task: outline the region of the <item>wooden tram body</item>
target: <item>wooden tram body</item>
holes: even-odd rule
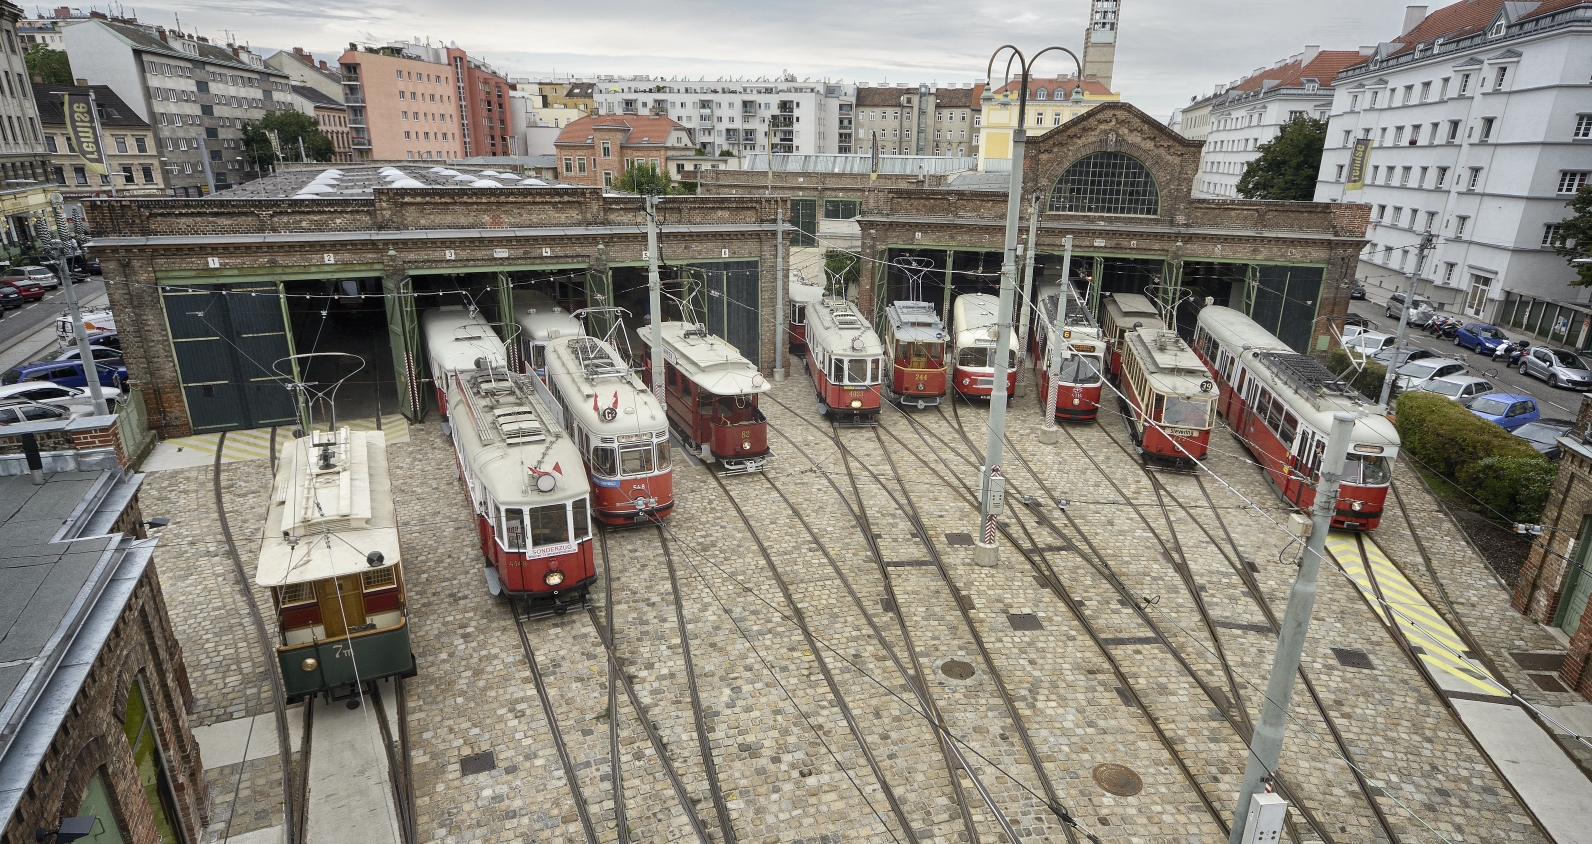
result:
[[[1244,314],[1233,309],[1211,306],[1200,311],[1195,337],[1195,349],[1220,387],[1217,410],[1266,472],[1268,480],[1282,499],[1305,510],[1313,506],[1316,484],[1333,415],[1342,411],[1356,416],[1332,527],[1371,531],[1379,525],[1400,443],[1398,432],[1377,406],[1369,404],[1311,356],[1298,354]]]
[[[795,354],[805,354],[807,347],[807,335],[808,309],[821,303],[824,297],[824,289],[820,286],[807,283],[799,276],[792,273],[788,287],[789,301],[789,313],[787,323],[789,350]]]
[[[705,462],[717,462],[727,472],[762,471],[769,456],[767,421],[758,406],[758,395],[772,389],[772,384],[727,341],[712,335],[699,325],[682,322],[663,322],[658,331],[662,343],[655,338],[652,325],[637,328],[636,335],[647,348],[647,358],[642,368],[643,379],[651,386],[651,354],[661,354],[664,364],[666,409],[669,420]]]
[[[1101,298],[1099,327],[1107,347],[1107,360],[1109,375],[1114,379],[1120,375],[1122,353],[1126,333],[1137,327],[1150,328],[1165,327],[1165,323],[1154,303],[1146,296],[1139,294],[1121,293],[1117,294],[1107,293]]]
[[[270,590],[281,644],[274,648],[286,695],[291,700],[341,690],[352,694],[358,685],[389,676],[413,676],[415,665],[410,643],[401,552],[384,439],[380,432],[358,432],[345,427],[333,432],[317,432],[289,441],[283,451],[273,483],[255,574],[255,584]]]
[[[539,396],[560,415],[562,424],[582,456],[591,487],[593,516],[600,522],[614,526],[638,524],[668,516],[674,505],[668,419],[664,410],[616,348],[600,338],[583,336],[552,341],[546,346],[547,378],[533,382]]]
[[[533,373],[539,378],[546,379],[546,344],[565,338],[580,336],[586,333],[580,321],[543,292],[531,290],[517,290],[514,294],[515,321],[519,330],[516,338],[524,371]]]
[[[1055,344],[1062,343],[1064,354],[1057,380],[1056,404],[1052,410],[1058,420],[1091,421],[1097,418],[1105,363],[1106,346],[1100,329],[1089,316],[1086,305],[1067,284],[1044,284],[1038,291],[1039,313],[1029,339],[1030,352],[1033,357],[1041,407],[1049,400],[1051,354]],[[1057,332],[1056,319],[1062,294],[1069,296],[1066,321]]]
[[[913,405],[920,409],[939,405],[945,396],[948,378],[946,358],[947,333],[934,305],[921,301],[897,300],[886,307],[884,333],[881,338],[886,354],[885,392],[890,399],[902,405]]]
[[[988,398],[993,393],[995,356],[997,351],[999,298],[988,294],[962,294],[953,301],[951,335],[953,342],[953,366],[951,377],[953,387],[965,396]],[[1018,350],[1014,342],[1008,353],[1006,393],[1010,395],[1016,387]]]
[[[1217,396],[1215,385],[1200,359],[1176,333],[1160,327],[1130,329],[1123,337],[1120,382],[1130,408],[1128,424],[1142,453],[1153,458],[1185,463],[1203,458],[1207,454],[1213,420],[1213,404]]]
[[[818,303],[807,308],[807,343],[806,358],[818,398],[821,415],[849,416],[856,419],[872,419],[881,409],[881,388],[885,359],[882,341],[853,305],[841,298],[826,296]]]

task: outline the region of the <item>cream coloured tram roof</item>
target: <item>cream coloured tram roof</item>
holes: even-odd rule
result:
[[[448,390],[449,416],[456,442],[474,477],[500,506],[508,507],[533,507],[570,501],[589,494],[589,486],[579,449],[562,429],[554,416],[534,395],[528,376],[507,376],[521,384],[509,392],[494,391],[497,398],[482,395],[466,396],[465,390],[474,390],[473,373],[465,373],[453,379]],[[537,490],[534,469],[553,473],[555,487],[547,493]],[[528,429],[514,413],[518,409],[533,411],[542,428],[539,433]],[[507,433],[514,435],[512,443],[497,420],[508,418]]]
[[[824,286],[810,283],[801,276],[793,272],[790,276],[788,292],[791,302],[801,304],[811,304],[819,302],[824,296]]]
[[[1200,310],[1197,322],[1206,332],[1234,354],[1242,352],[1245,346],[1258,350],[1293,351],[1288,346],[1245,314],[1235,309],[1212,305]]]
[[[424,310],[420,320],[433,378],[439,386],[446,383],[448,375],[455,372],[475,370],[477,358],[486,357],[496,366],[503,366],[506,362],[505,347],[493,328],[478,312],[473,314],[459,304]]]
[[[891,333],[897,341],[918,342],[944,342],[947,338],[947,334],[936,307],[932,303],[908,300],[898,300],[888,305],[885,310],[886,318],[890,326]]]
[[[598,338],[579,337],[558,340],[547,344],[547,381],[558,388],[571,414],[588,430],[602,436],[615,436],[633,433],[667,431],[667,422],[661,407],[651,392],[629,368],[628,362],[614,347]],[[601,410],[613,406],[617,415],[613,421],[602,419]],[[587,350],[584,359],[577,351]]]
[[[288,442],[281,456],[264,525],[255,578],[258,586],[271,587],[355,574],[401,563],[401,553],[387,460],[385,437],[378,432],[354,431],[345,427],[334,433],[320,432]],[[331,443],[332,467],[321,470],[322,442]],[[366,554],[379,550],[384,558],[381,566],[370,566]]]
[[[550,297],[540,291],[530,290],[516,290],[514,294],[515,319],[520,328],[535,342],[544,342],[565,337],[582,336],[585,332],[580,321],[560,306]]]
[[[951,330],[956,347],[981,346],[995,347],[997,340],[998,313],[999,301],[995,296],[987,294],[962,294],[953,301]]]
[[[882,356],[884,352],[882,342],[878,335],[852,304],[841,298],[827,296],[807,310],[807,329],[809,344],[817,346],[833,356],[845,358]]]
[[[1146,323],[1144,327],[1151,328],[1162,324],[1159,310],[1149,298],[1141,294],[1119,293],[1103,297],[1101,306],[1103,314],[1110,314],[1112,323],[1120,330],[1132,330],[1132,322],[1137,321]]]
[[[1125,336],[1126,342],[1154,390],[1159,393],[1177,396],[1200,396],[1215,398],[1214,382],[1204,364],[1176,333],[1163,328],[1148,327],[1128,331]],[[1201,390],[1202,385],[1209,384],[1212,388]]]
[[[772,385],[751,362],[742,356],[734,346],[691,323],[672,321],[664,321],[660,328],[663,344],[663,358],[704,391],[721,396],[745,395],[771,391]],[[647,325],[636,329],[638,339],[653,347],[653,326]]]

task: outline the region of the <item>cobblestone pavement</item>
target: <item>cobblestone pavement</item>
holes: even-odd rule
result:
[[[960,440],[959,425],[982,446],[985,407],[884,413],[880,432],[846,429],[838,437],[854,456],[855,493],[831,431],[817,419],[809,381],[798,367],[765,406],[777,456],[766,475],[728,477],[722,490],[702,466],[676,463],[677,508],[664,527],[604,532],[614,592],[615,648],[645,710],[640,717],[624,698],[609,712],[605,649],[584,613],[524,622],[599,841],[618,840],[608,719],[617,719],[626,826],[632,841],[694,841],[693,814],[714,842],[724,838],[697,735],[664,546],[673,554],[709,748],[738,842],[968,841],[1002,842],[997,810],[1024,840],[1066,840],[1044,797],[1047,781],[1061,804],[1103,841],[1220,842],[1243,773],[1245,720],[1255,721],[1276,637],[1235,566],[1246,565],[1279,615],[1295,570],[1280,523],[1287,513],[1225,428],[1214,433],[1206,504],[1193,476],[1164,474],[1171,528],[1112,411],[1042,447],[1032,394],[1013,400],[1007,463],[1014,493],[1036,494],[1049,522],[1011,498],[1007,525],[1035,562],[1003,540],[999,567],[982,569],[953,534],[973,531],[977,456]],[[402,534],[417,677],[407,683],[417,828],[421,842],[582,841],[583,831],[508,605],[486,593],[477,538],[448,443],[434,417],[388,449]],[[1506,787],[1346,580],[1325,568],[1304,666],[1400,841],[1543,841]],[[197,725],[270,711],[268,686],[214,514],[211,466],[151,474],[144,491],[145,512],[172,517],[156,559],[194,687]],[[1401,470],[1397,480],[1432,562],[1430,571],[1392,508],[1375,538],[1442,610],[1464,623],[1514,686],[1533,701],[1552,702],[1505,653],[1553,647],[1547,636],[1509,610],[1507,596],[1416,479]],[[1281,772],[1332,841],[1378,841],[1382,829],[1303,686],[1296,687]],[[237,795],[235,766],[206,774],[235,834],[281,822],[276,760],[251,762]],[[223,465],[223,489],[233,532],[250,573],[271,478],[266,460]],[[912,684],[931,695],[966,754],[972,775],[948,761]],[[1117,797],[1095,782],[1097,765],[1127,765],[1143,783],[1138,793]],[[654,724],[690,799],[682,807],[641,725]],[[1147,597],[1163,643],[1124,600],[1108,573],[1133,597]],[[888,567],[875,560],[853,513],[865,509]],[[1330,648],[1364,650],[1373,669],[1342,666]],[[464,776],[462,758],[491,751],[493,768]],[[1320,840],[1297,810],[1289,816],[1300,840]],[[917,537],[903,514],[909,496],[927,531]],[[842,716],[824,669],[851,710],[856,729]],[[1070,608],[1043,578],[1050,572],[1077,603]],[[1103,480],[1108,475],[1143,512],[1147,523]],[[1020,719],[1038,754],[1032,759],[1016,730]],[[1192,594],[1221,625],[1206,628]],[[1231,681],[1215,654],[1218,642],[1233,668]],[[813,649],[794,620],[799,615],[819,645]],[[885,785],[896,795],[905,824],[889,806]],[[945,565],[927,564],[926,540]],[[1069,498],[1065,516],[1045,500]],[[991,667],[1012,696],[1006,706]],[[1082,618],[1108,643],[1094,644]],[[770,568],[789,585],[792,607]],[[995,801],[980,800],[974,777]]]

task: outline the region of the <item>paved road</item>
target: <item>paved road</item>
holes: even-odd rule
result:
[[[1549,387],[1544,381],[1522,375],[1487,356],[1479,355],[1454,345],[1452,340],[1435,338],[1421,330],[1411,327],[1406,336],[1406,345],[1430,350],[1437,354],[1458,359],[1467,364],[1470,375],[1485,377],[1500,390],[1532,396],[1538,401],[1545,417],[1575,419],[1582,395],[1573,390]],[[1378,330],[1396,333],[1398,320],[1385,317],[1385,293],[1374,289],[1369,293],[1373,298],[1352,303],[1350,311],[1369,318],[1378,324]]]
[[[67,308],[63,290],[56,290],[48,293],[43,299],[30,303],[19,309],[5,312],[4,318],[0,320],[0,357],[8,361],[18,353],[34,352],[36,345],[24,349],[24,345],[34,344],[33,336],[50,324]],[[75,286],[80,302],[88,303],[103,298],[104,284],[102,280],[95,278]]]

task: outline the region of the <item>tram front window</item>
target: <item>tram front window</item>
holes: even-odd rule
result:
[[[1386,458],[1379,456],[1367,456],[1350,454],[1346,459],[1342,482],[1347,483],[1372,486],[1387,485],[1390,481],[1390,471]]]
[[[1099,358],[1076,355],[1069,360],[1063,360],[1061,364],[1058,381],[1064,383],[1084,385],[1092,385],[1100,383],[1101,379],[1100,373],[1101,363]]]
[[[592,471],[598,475],[608,477],[616,477],[615,464],[615,453],[612,446],[600,446],[592,448]]]
[[[869,358],[855,358],[846,360],[846,384],[867,384],[878,380],[878,360]]]
[[[911,368],[937,368],[943,364],[943,343],[930,343],[918,341],[902,341],[897,343],[896,360]]]
[[[518,508],[505,508],[500,525],[499,538],[506,550],[513,551],[522,551],[526,549],[525,541],[524,524],[522,517],[522,510]]]
[[[573,522],[576,541],[583,541],[589,539],[591,535],[589,516],[589,502],[587,498],[583,497],[571,503],[571,508],[573,512]]]
[[[622,448],[620,452],[620,463],[622,474],[629,476],[651,474],[653,470],[653,449],[650,444],[636,447],[630,447]]]
[[[1163,425],[1201,429],[1209,425],[1210,400],[1170,396],[1166,396],[1161,414]]]
[[[569,542],[568,508],[564,503],[530,508],[526,509],[526,518],[533,547],[541,547]]]
[[[989,349],[983,347],[972,346],[959,348],[957,358],[957,366],[961,367],[976,368],[989,367]]]

